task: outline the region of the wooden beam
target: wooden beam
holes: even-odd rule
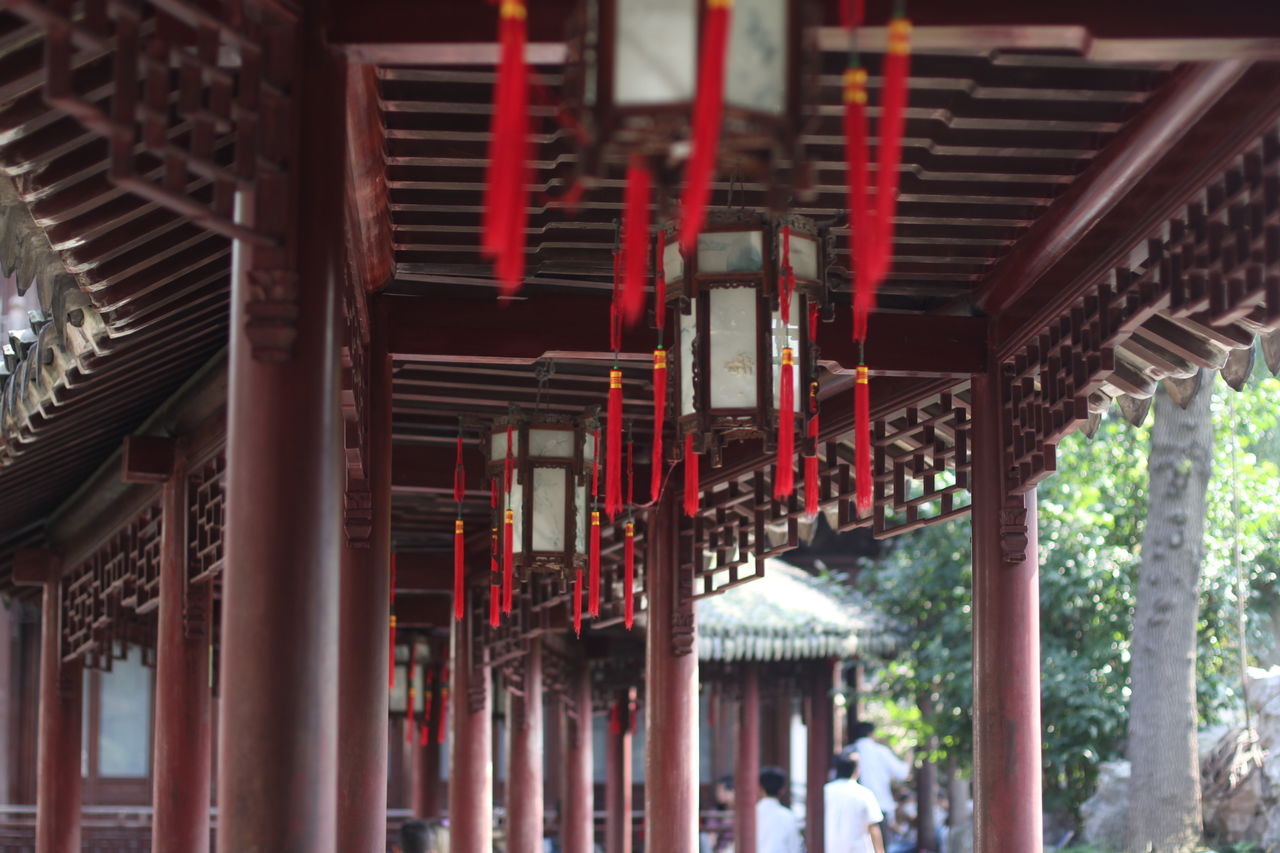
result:
[[[41,548],[18,549],[14,554],[12,564],[12,577],[14,584],[22,586],[39,586],[54,580],[59,576],[61,566],[57,556],[52,550]]]
[[[448,628],[453,618],[451,597],[431,595],[412,595],[397,598],[395,606],[397,628]]]
[[[346,230],[350,242],[349,263],[363,290],[372,291],[379,289],[390,279],[394,266],[392,235],[389,208],[382,110],[375,66],[351,62],[347,68],[347,89],[346,130],[347,134],[346,179],[347,189]]]
[[[453,571],[452,554],[401,553],[396,555],[396,592],[412,594],[452,594],[452,577]]]
[[[392,492],[402,494],[436,494],[452,496],[455,455],[455,448],[451,446],[418,444],[395,444],[392,451]],[[467,489],[478,497],[488,495],[483,474],[483,457],[475,442],[464,443],[464,461]],[[397,573],[405,561],[419,559],[413,555],[397,555]]]
[[[160,436],[132,435],[124,437],[121,474],[123,482],[132,484],[165,483],[172,474],[174,464],[176,443],[172,438]]]

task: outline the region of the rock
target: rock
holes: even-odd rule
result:
[[[1084,839],[1091,844],[1106,849],[1124,849],[1129,800],[1130,764],[1126,760],[1102,763],[1099,768],[1098,787],[1094,795],[1084,802],[1081,807]]]
[[[1267,853],[1280,853],[1280,667],[1274,667],[1269,670],[1250,669],[1248,687],[1249,704],[1254,711],[1253,723],[1258,733],[1259,745],[1263,755],[1259,782],[1263,823],[1260,842]]]

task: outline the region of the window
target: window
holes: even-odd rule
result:
[[[153,697],[154,687],[153,670],[144,663],[142,650],[132,646],[123,657],[113,661],[110,672],[86,670],[84,685],[82,769],[85,780],[84,800],[87,804],[118,805],[146,804],[150,799]]]

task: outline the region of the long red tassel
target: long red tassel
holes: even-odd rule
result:
[[[489,619],[491,627],[498,627],[501,604],[501,568],[499,562],[499,539],[498,498],[499,490],[498,481],[495,476],[491,481],[491,550],[490,573],[490,606]]]
[[[514,542],[514,511],[508,507],[505,511],[504,520],[503,593],[502,608],[503,614],[509,614],[512,608],[514,568],[513,546]]]
[[[700,493],[699,461],[693,447],[693,433],[687,433],[685,438],[684,455],[684,512],[689,518],[697,515],[699,507]]]
[[[649,221],[650,173],[641,154],[633,154],[628,166],[623,231],[625,269],[621,303],[622,317],[627,326],[632,326],[641,319],[644,310]]]
[[[809,518],[814,518],[819,510],[819,493],[820,483],[817,447],[819,432],[819,411],[817,398],[818,382],[810,382],[809,401],[809,418],[807,428],[807,434],[813,445],[813,454],[805,457],[805,515]]]
[[[455,619],[460,621],[464,616],[465,576],[464,530],[464,520],[458,517],[455,521],[454,542],[454,611]]]
[[[663,450],[663,433],[665,417],[667,385],[667,355],[665,349],[658,347],[653,354],[653,416],[654,420],[652,444],[651,475],[651,500],[656,502],[659,498],[664,471]]]
[[[774,493],[777,500],[791,495],[794,490],[794,440],[795,426],[794,367],[793,350],[789,347],[782,349],[778,411],[779,422],[775,488]]]
[[[855,390],[855,469],[856,505],[858,514],[863,515],[870,510],[872,501],[871,444],[869,378],[868,368],[863,364],[857,367]]]
[[[439,721],[437,731],[437,743],[441,744],[445,743],[447,728],[449,691],[449,669],[448,665],[443,665],[441,673],[441,693]]]
[[[692,127],[692,149],[685,173],[685,187],[682,199],[679,242],[686,251],[691,251],[704,223],[706,206],[710,195],[712,177],[716,164],[722,117],[725,68],[733,0],[707,0],[707,10],[703,25],[697,90]]]
[[[607,414],[606,465],[606,487],[605,510],[608,517],[611,521],[616,517],[622,506],[621,458],[622,444],[622,371],[616,367],[610,370],[610,379]]]
[[[524,268],[525,225],[527,220],[529,120],[529,76],[525,58],[527,11],[523,0],[502,0],[500,7],[499,32],[501,51],[492,122],[486,191],[483,251],[495,259],[495,270],[504,294],[508,295],[518,290],[522,283]]]
[[[428,746],[431,720],[435,695],[435,688],[436,670],[433,668],[427,671],[427,681],[424,687],[424,700],[420,730],[419,746],[423,747]]]
[[[413,743],[416,689],[415,684],[416,647],[411,639],[409,646],[409,656],[407,674],[407,696],[405,725],[406,735],[406,742]]]
[[[582,613],[582,602],[583,592],[582,588],[583,578],[583,573],[581,569],[577,569],[575,573],[575,577],[573,597],[573,620],[575,635],[579,637],[581,633]]]
[[[868,159],[867,147],[866,88],[867,73],[862,67],[852,67],[844,72],[844,87],[847,182],[848,188],[847,205],[850,215],[851,252],[854,266],[855,292],[853,300],[853,335],[855,340],[864,340],[866,336],[866,317],[874,300],[875,284],[871,269],[876,234],[871,226],[869,212],[867,169]]]
[[[394,610],[396,574],[396,556],[393,551],[390,557],[390,564],[389,568],[390,580],[389,605],[389,640],[388,679],[389,689],[394,689],[395,679],[395,651],[397,622]]]
[[[627,521],[625,531],[624,562],[624,623],[627,630],[632,629],[634,618],[634,561],[635,557],[634,536],[634,522]]]
[[[911,22],[905,18],[895,18],[888,23],[889,39],[883,68],[884,78],[882,111],[879,132],[880,141],[876,200],[877,252],[874,277],[877,285],[887,276],[892,262],[894,219],[896,211],[902,136],[904,131],[909,64]]]
[[[589,580],[589,611],[592,618],[598,618],[600,614],[600,606],[601,592],[600,588],[601,578],[601,538],[600,515],[599,511],[593,511],[591,515],[589,566],[590,573]]]

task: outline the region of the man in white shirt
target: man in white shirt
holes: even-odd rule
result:
[[[909,773],[909,766],[895,755],[890,749],[873,738],[875,726],[868,722],[860,722],[854,729],[855,741],[850,748],[858,754],[859,779],[861,784],[873,793],[885,817],[886,824],[893,822],[896,806],[891,787],[892,782],[907,780]]]
[[[783,771],[776,767],[764,767],[760,773],[759,780],[762,795],[756,806],[757,853],[802,853],[803,848],[798,820],[795,814],[777,799],[786,786],[787,778]]]
[[[858,755],[847,750],[834,760],[836,778],[824,786],[824,827],[825,853],[886,853],[880,825],[884,817],[873,793],[858,782]]]

